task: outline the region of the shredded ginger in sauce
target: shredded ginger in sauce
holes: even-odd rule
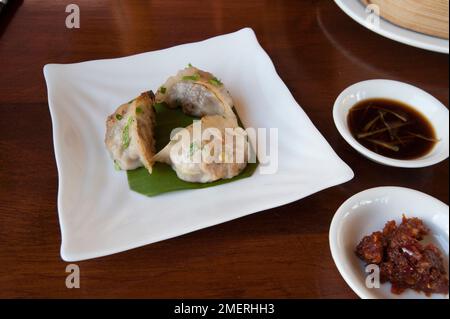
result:
[[[415,159],[423,156],[430,152],[438,141],[433,127],[427,118],[410,106],[398,101],[386,99],[367,99],[358,103],[350,109],[347,120],[351,134],[356,138],[358,142],[367,148],[381,155],[396,159]]]

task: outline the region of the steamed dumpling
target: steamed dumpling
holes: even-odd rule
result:
[[[154,160],[171,165],[180,179],[190,182],[199,182],[204,183],[218,180],[231,178],[239,174],[246,167],[248,158],[248,145],[246,132],[238,126],[237,118],[233,110],[233,101],[224,84],[210,73],[200,70],[191,65],[168,79],[158,90],[156,97],[158,103],[164,102],[171,108],[181,107],[184,113],[196,117],[200,117],[202,132],[209,129],[215,129],[219,134],[211,136],[209,139],[196,141],[194,137],[194,123],[176,134],[168,145],[155,156]],[[214,152],[216,145],[220,145],[220,152]],[[203,157],[209,153],[208,160]]]
[[[107,118],[106,127],[105,143],[112,159],[113,159],[116,167],[123,170],[131,170],[143,166],[145,166],[150,173],[152,172],[153,158],[155,151],[155,138],[154,134],[155,120],[155,113],[153,105],[155,100],[154,92],[150,91],[142,94],[133,100],[118,107],[116,111]]]
[[[198,69],[192,66],[189,66],[168,79],[159,89],[156,95],[156,99],[158,103],[165,102],[172,108],[180,106],[185,114],[197,117],[202,117],[208,115],[221,115],[230,118],[236,118],[232,110],[233,106],[233,101],[229,93],[221,81],[216,78],[213,74]]]
[[[154,157],[155,161],[163,162],[171,165],[180,179],[190,182],[198,182],[202,183],[211,182],[221,179],[229,179],[241,173],[247,165],[248,157],[248,145],[246,132],[238,126],[234,119],[225,118],[222,116],[214,115],[201,118],[201,126],[202,132],[211,128],[216,130],[211,132],[221,133],[219,134],[213,134],[203,139],[197,140],[193,137],[195,124],[191,125],[174,135],[170,143]],[[204,156],[209,156],[207,161]],[[234,130],[226,130],[227,127]]]

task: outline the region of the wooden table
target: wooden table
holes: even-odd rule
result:
[[[400,169],[381,166],[358,155],[339,135],[333,123],[331,113],[333,102],[342,89],[355,82],[373,78],[385,78],[409,82],[426,90],[448,105],[449,93],[448,56],[406,46],[378,36],[355,23],[328,0],[307,1],[233,0],[195,1],[178,0],[76,1],[81,11],[81,29],[65,28],[65,1],[30,0],[17,7],[13,4],[0,21],[0,297],[198,297],[357,298],[339,274],[332,260],[328,243],[328,230],[334,212],[345,199],[357,192],[374,186],[389,185],[409,187],[423,191],[447,203],[449,198],[449,171],[448,160],[432,167],[421,169]],[[57,215],[57,199],[58,178],[53,151],[52,130],[42,69],[45,63],[67,63],[94,59],[118,57],[172,46],[234,31],[247,26],[252,27],[261,43],[273,60],[278,72],[300,104],[342,159],[352,167],[356,175],[352,181],[287,205],[173,239],[107,257],[77,263],[81,270],[81,289],[65,288],[65,264],[60,257],[60,232]]]

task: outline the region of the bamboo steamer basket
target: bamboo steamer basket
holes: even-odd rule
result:
[[[380,10],[380,16],[392,23],[404,28],[440,38],[449,39],[449,0],[361,0],[366,5],[373,4],[379,6]]]

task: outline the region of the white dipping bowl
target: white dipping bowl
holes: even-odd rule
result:
[[[334,122],[339,132],[342,136],[353,148],[366,157],[374,161],[382,164],[396,167],[413,168],[424,167],[436,164],[448,158],[449,154],[449,111],[443,104],[431,95],[424,91],[414,86],[397,81],[376,79],[378,80],[369,80],[357,83],[347,88],[339,95],[334,104],[333,111],[333,116]],[[383,156],[368,149],[358,142],[351,133],[348,126],[347,119],[349,111],[353,106],[361,101],[374,98],[382,98],[396,100],[404,103],[414,108],[426,117],[432,125],[439,140],[431,151],[420,158],[404,160],[395,159]]]
[[[448,275],[449,269],[448,265],[449,241],[449,207],[442,202],[422,192],[400,187],[378,187],[363,191],[353,196],[342,204],[335,214],[330,227],[329,236],[330,249],[335,263],[342,277],[358,296],[365,299],[448,299],[449,295],[433,294],[429,297],[424,294],[409,289],[399,295],[391,293],[391,283],[381,284],[379,288],[368,288],[365,283],[367,274],[365,271],[365,263],[356,256],[355,249],[363,237],[383,228],[387,221],[394,220],[399,224],[404,213],[406,217],[416,217],[422,219],[424,223],[430,230],[430,235],[424,238],[424,243],[433,243],[441,250]]]

